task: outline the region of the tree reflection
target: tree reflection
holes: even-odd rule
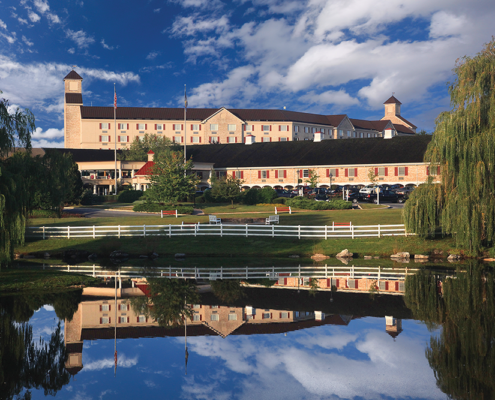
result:
[[[495,383],[493,379],[495,375],[495,306],[494,273],[473,264],[468,267],[466,272],[458,272],[454,277],[443,280],[443,297],[437,294],[438,280],[432,275],[422,274],[408,278],[406,285],[406,304],[410,305],[416,317],[430,324],[442,323],[443,327],[440,337],[430,337],[430,344],[426,351],[426,356],[435,374],[439,388],[451,398],[481,400],[495,398]]]
[[[54,395],[65,385],[70,382],[70,375],[65,368],[66,353],[61,325],[59,321],[48,342],[42,339],[34,340],[32,328],[28,321],[35,311],[44,305],[52,304],[58,317],[71,319],[81,299],[81,291],[55,294],[8,297],[0,297],[0,390],[2,398],[9,399],[15,398],[24,399],[30,399],[32,393],[28,390],[19,398],[19,394],[25,389],[44,389],[44,395]]]
[[[211,287],[213,292],[218,299],[225,303],[230,304],[245,297],[246,295],[241,284],[241,280],[217,280],[215,281],[211,281]]]
[[[192,318],[193,312],[186,304],[193,304],[199,302],[199,296],[193,283],[187,280],[160,278],[148,278],[148,283],[147,296],[131,298],[131,304],[135,312],[152,318],[162,327],[174,327],[182,324],[184,318]]]

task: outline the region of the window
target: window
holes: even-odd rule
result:
[[[141,131],[141,130],[145,130],[146,128],[146,124],[137,124],[137,129]]]
[[[217,314],[213,314],[210,316],[210,320],[213,321],[219,321],[219,315]]]
[[[174,143],[182,143],[182,137],[180,136],[174,136]]]
[[[110,142],[110,136],[106,135],[101,135],[100,138],[100,142]]]
[[[159,131],[162,131],[164,128],[164,124],[155,124],[155,129]]]
[[[144,136],[138,136],[139,141],[143,142],[145,138]]]
[[[358,174],[356,174],[356,169],[354,168],[349,168],[348,171],[348,177],[354,177]]]
[[[360,132],[359,135],[360,138],[363,138],[364,136],[363,132]]]
[[[289,318],[288,317],[288,312],[281,312],[280,314],[280,318],[285,319]]]
[[[237,138],[235,137],[228,137],[228,143],[237,143]],[[232,132],[231,132],[232,134],[234,133]]]
[[[307,169],[303,170],[302,169],[302,174],[303,178],[309,178],[309,170]]]
[[[245,131],[249,131],[250,132],[254,131],[254,126],[252,125],[245,125]]]
[[[440,166],[434,166],[432,167],[428,166],[427,169],[427,175],[431,175],[434,176],[440,175]]]
[[[191,126],[193,131],[199,131],[200,127],[199,129],[199,124],[192,124]]]
[[[181,131],[182,129],[182,124],[173,124],[173,130],[177,131]]]
[[[128,142],[128,136],[118,136],[119,143],[120,142]]]
[[[198,136],[191,136],[191,143],[200,143],[200,137]]]
[[[218,305],[214,305],[210,306],[210,308],[214,309],[218,309]],[[225,177],[225,172],[223,171],[221,171],[220,172],[220,177],[222,173],[223,172],[223,177],[224,175]]]
[[[128,308],[126,303],[121,303],[120,305],[119,303],[118,310],[121,311],[126,311]]]
[[[236,321],[237,319],[237,314],[229,314],[228,316],[228,320],[231,321]]]
[[[280,140],[278,141],[287,141],[287,138],[283,137],[278,139]]]
[[[269,131],[271,130],[269,125],[262,125],[262,130],[265,131]]]
[[[210,137],[210,143],[217,143],[219,142],[218,137]],[[211,133],[215,133],[217,132],[213,132]]]
[[[278,170],[277,173],[277,177],[280,178],[285,178],[286,176],[285,172],[287,171],[284,170]]]
[[[100,311],[110,311],[110,305],[108,304],[104,304],[100,307]]]
[[[236,125],[234,124],[228,124],[228,131],[236,131]]]
[[[210,124],[210,131],[218,131],[218,124]]]
[[[106,324],[110,323],[110,318],[108,317],[103,317],[101,318],[100,319],[100,324]]]
[[[397,168],[396,166],[396,171],[398,168],[398,176],[407,176],[408,174],[408,168],[406,167],[399,167]],[[397,173],[396,174],[397,176]]]
[[[193,321],[198,322],[196,321],[201,321],[201,317],[200,314],[194,314],[193,317]]]
[[[288,126],[286,125],[280,125],[279,127],[279,131],[283,131],[284,132],[288,131]]]
[[[338,135],[339,139],[342,139],[343,137],[343,130],[338,130]]]
[[[351,136],[351,132],[349,129],[347,132],[347,137],[350,138]]]
[[[331,174],[332,178],[338,177],[339,176],[338,172],[339,173],[338,169],[334,168],[330,169],[328,169],[327,172],[327,177],[330,177]]]
[[[297,133],[299,132],[299,126],[294,126],[294,132]]]
[[[143,323],[146,322],[146,317],[142,315],[138,317],[137,322]]]
[[[313,127],[312,129],[312,133],[316,133],[317,130],[316,127]]]
[[[388,173],[387,168],[383,167],[379,167],[378,170],[378,174],[376,175],[381,176],[385,176],[389,175],[387,173],[387,171]]]
[[[271,138],[269,137],[263,137],[263,142],[270,142],[271,140]]]
[[[119,323],[127,323],[127,317],[125,316],[120,316],[119,319]]]
[[[121,130],[125,130],[129,129],[129,125],[128,124],[120,123],[118,125],[118,129]]]
[[[100,129],[101,129],[105,130],[110,129],[110,123],[100,123]]]
[[[263,313],[262,316],[263,319],[270,319],[270,314],[269,312],[267,313]]]
[[[234,171],[233,174],[233,176],[237,179],[243,179],[243,171]]]
[[[267,179],[269,176],[269,172],[265,170],[261,171],[260,172],[260,178],[263,179]]]

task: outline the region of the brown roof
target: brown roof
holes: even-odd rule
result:
[[[226,109],[233,114],[244,121],[266,121],[297,122],[336,126],[347,116],[343,115],[321,115],[283,110],[257,109]],[[128,107],[121,107],[117,109],[117,119],[182,120],[184,117],[184,108],[150,108]],[[81,109],[81,115],[83,119],[112,119],[114,107],[93,107],[83,106]],[[203,121],[219,110],[217,109],[200,109],[190,108],[186,111],[188,120]]]
[[[71,104],[82,104],[83,102],[81,93],[66,93],[65,96],[66,103]]]
[[[371,130],[376,130],[374,131],[382,132],[385,128],[389,121],[390,120],[378,120],[372,121],[356,119],[350,119],[351,122],[355,128]]]
[[[393,96],[392,96],[387,100],[382,104],[403,104],[400,101]]]
[[[397,131],[403,133],[411,134],[415,134],[415,132],[409,128],[401,124],[393,124]]]
[[[403,121],[410,126],[415,129],[417,128],[416,126],[401,116],[399,115],[396,116],[396,117]]]
[[[68,73],[64,80],[68,79],[77,80],[83,80],[83,78],[73,70],[72,71]]]

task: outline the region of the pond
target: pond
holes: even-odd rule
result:
[[[494,319],[494,273],[479,266],[467,266],[465,270],[443,274],[426,271],[407,277],[405,295],[337,290],[313,291],[300,289],[240,285],[236,279],[201,283],[182,279],[149,279],[148,285],[138,284],[133,296],[83,295],[81,290],[49,294],[0,297],[1,328],[0,399],[36,399],[51,395],[58,399],[129,399],[133,398],[240,399],[447,399],[494,399],[495,354]]]

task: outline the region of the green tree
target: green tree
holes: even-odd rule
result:
[[[438,115],[434,134],[425,155],[425,161],[430,163],[430,169],[440,167],[441,173],[441,184],[438,190],[430,180],[421,190],[415,190],[407,201],[404,211],[405,224],[408,229],[423,235],[435,233],[436,223],[440,224],[444,234],[454,234],[457,246],[480,252],[482,246],[489,246],[494,242],[495,226],[495,38],[480,52],[474,57],[464,57],[458,61],[454,69],[456,78],[449,88],[452,110]]]
[[[373,185],[377,185],[378,180],[378,176],[375,172],[375,169],[373,168],[369,168],[368,173],[368,178]]]
[[[240,280],[217,280],[215,281],[211,281],[211,287],[215,296],[223,302],[229,304],[233,304],[234,302],[243,298],[246,296]]]
[[[227,199],[231,201],[231,207],[234,208],[234,201],[238,199],[241,193],[241,186],[243,182],[232,175],[227,175],[219,179],[214,178],[215,174],[212,174],[212,180],[211,178],[212,188],[212,195],[215,197],[221,197]]]
[[[172,143],[170,139],[166,137],[146,133],[141,139],[136,137],[128,150],[123,150],[118,156],[118,160],[147,161],[148,159],[147,153],[151,150],[155,153],[155,157],[162,153],[167,153],[171,151],[177,151],[180,147],[177,145]]]
[[[182,150],[175,152],[164,152],[155,157],[155,162],[152,170],[152,174],[148,178],[151,184],[150,188],[145,192],[145,196],[148,201],[155,202],[162,202],[174,204],[194,193],[199,180],[196,174],[192,173],[193,162],[191,159],[184,163],[184,158]]]
[[[13,257],[13,245],[24,243],[25,224],[29,201],[29,192],[23,179],[28,175],[22,175],[22,170],[9,170],[5,169],[6,157],[9,152],[20,146],[28,150],[31,148],[31,135],[35,128],[35,117],[28,109],[22,111],[18,108],[10,114],[8,100],[0,98],[0,269],[11,261]]]
[[[309,169],[308,172],[308,178],[305,182],[309,184],[311,188],[316,188],[318,185],[318,181],[319,177],[314,169]]]

